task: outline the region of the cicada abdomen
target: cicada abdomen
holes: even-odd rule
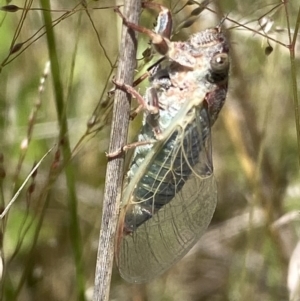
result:
[[[162,273],[186,254],[202,235],[209,225],[217,203],[217,192],[211,156],[211,127],[217,117],[226,97],[229,62],[228,56],[229,48],[224,35],[219,27],[197,33],[184,42],[171,42],[165,36],[163,39],[169,50],[165,61],[157,65],[151,75],[148,88],[144,100],[149,105],[158,104],[158,112],[154,117],[146,111],[144,115],[143,126],[137,140],[142,144],[136,148],[127,174],[125,187],[123,193],[116,245],[116,260],[122,277],[131,282],[147,282]],[[142,31],[136,25],[134,29]],[[154,143],[145,144],[146,140]]]

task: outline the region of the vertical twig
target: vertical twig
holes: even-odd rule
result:
[[[102,221],[98,249],[95,278],[94,297],[94,301],[105,301],[109,299],[109,294],[114,252],[114,240],[118,216],[118,212],[121,193],[123,173],[123,157],[119,157],[107,163],[106,180],[103,207]],[[130,103],[130,96],[121,90],[117,90],[115,96],[113,114],[113,120],[110,141],[109,152],[116,151],[126,144],[129,119]],[[120,49],[119,63],[116,78],[117,81],[132,84],[136,62],[136,51],[137,43],[134,32],[123,25]],[[124,12],[125,17],[131,22],[137,23],[140,10],[141,1],[133,0],[125,1]]]

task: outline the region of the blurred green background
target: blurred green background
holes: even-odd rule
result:
[[[0,11],[0,199],[2,209],[6,206],[25,180],[32,168],[50,148],[55,147],[28,182],[1,223],[1,257],[4,264],[1,283],[1,300],[83,300],[82,291],[89,301],[92,295],[102,204],[111,118],[112,99],[107,98],[106,92],[112,87],[111,78],[115,71],[120,39],[121,21],[112,10],[113,1],[93,1],[85,2],[52,0],[50,14],[40,9],[47,6],[47,1],[1,1],[0,6],[11,4],[28,9],[12,12]],[[122,281],[115,267],[111,287],[111,300],[182,300],[187,301],[218,300],[300,300],[299,255],[292,255],[300,236],[299,210],[300,184],[297,139],[295,121],[295,111],[298,107],[292,94],[292,80],[299,83],[299,77],[292,76],[291,55],[288,48],[270,39],[289,44],[289,32],[294,33],[299,5],[298,0],[291,0],[285,7],[281,1],[253,1],[215,0],[208,6],[217,13],[204,10],[193,25],[180,31],[174,38],[185,40],[191,34],[205,28],[218,25],[224,15],[229,19],[224,21],[231,48],[231,69],[227,101],[212,131],[213,155],[216,179],[218,184],[218,205],[210,227],[207,232],[187,256],[160,278],[147,285],[132,285]],[[190,5],[179,11],[187,1],[162,1],[173,13],[175,27],[187,18],[197,5]],[[152,28],[157,14],[151,10],[141,14],[141,24]],[[264,19],[274,23],[271,29],[265,28],[268,40],[255,31]],[[138,59],[148,45],[148,37],[139,35]],[[133,140],[142,119],[138,118],[131,124],[129,140]],[[49,52],[57,54],[58,68],[48,69]],[[297,38],[294,66],[299,67],[300,46]],[[50,16],[53,22],[47,27],[48,41],[44,25]],[[142,73],[142,59],[137,72]]]

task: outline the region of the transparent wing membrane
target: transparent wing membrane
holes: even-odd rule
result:
[[[143,185],[143,194],[139,193],[141,183],[137,183],[136,188],[132,193],[131,204],[124,206],[122,215],[125,219],[126,214],[130,216],[131,230],[127,232],[122,231],[123,223],[119,225],[119,236],[117,246],[117,261],[121,275],[126,280],[132,282],[145,282],[150,280],[162,273],[185,255],[202,235],[209,225],[217,203],[217,192],[211,157],[211,145],[209,119],[206,110],[202,108],[201,113],[195,114],[195,118],[192,124],[187,125],[185,129],[176,129],[169,139],[164,143],[162,149],[153,159],[151,171],[147,170],[139,179],[147,178],[147,185]],[[132,204],[132,200],[136,200],[138,195],[138,204]]]

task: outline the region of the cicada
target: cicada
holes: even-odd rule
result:
[[[161,10],[158,19],[158,25],[154,31],[127,22],[123,16],[123,21],[131,28],[149,35],[155,50],[163,54],[164,58],[150,71],[149,84],[144,97],[139,98],[144,107],[143,123],[125,180],[115,248],[116,260],[121,275],[126,281],[138,283],[149,281],[161,274],[178,261],[192,248],[206,230],[211,220],[217,204],[217,189],[213,171],[211,144],[211,129],[225,100],[227,88],[229,65],[229,47],[224,34],[219,26],[201,31],[193,35],[186,41],[170,41],[170,13],[166,8],[152,2],[145,2],[146,6],[157,7]],[[137,95],[131,87],[123,86],[131,93]]]

